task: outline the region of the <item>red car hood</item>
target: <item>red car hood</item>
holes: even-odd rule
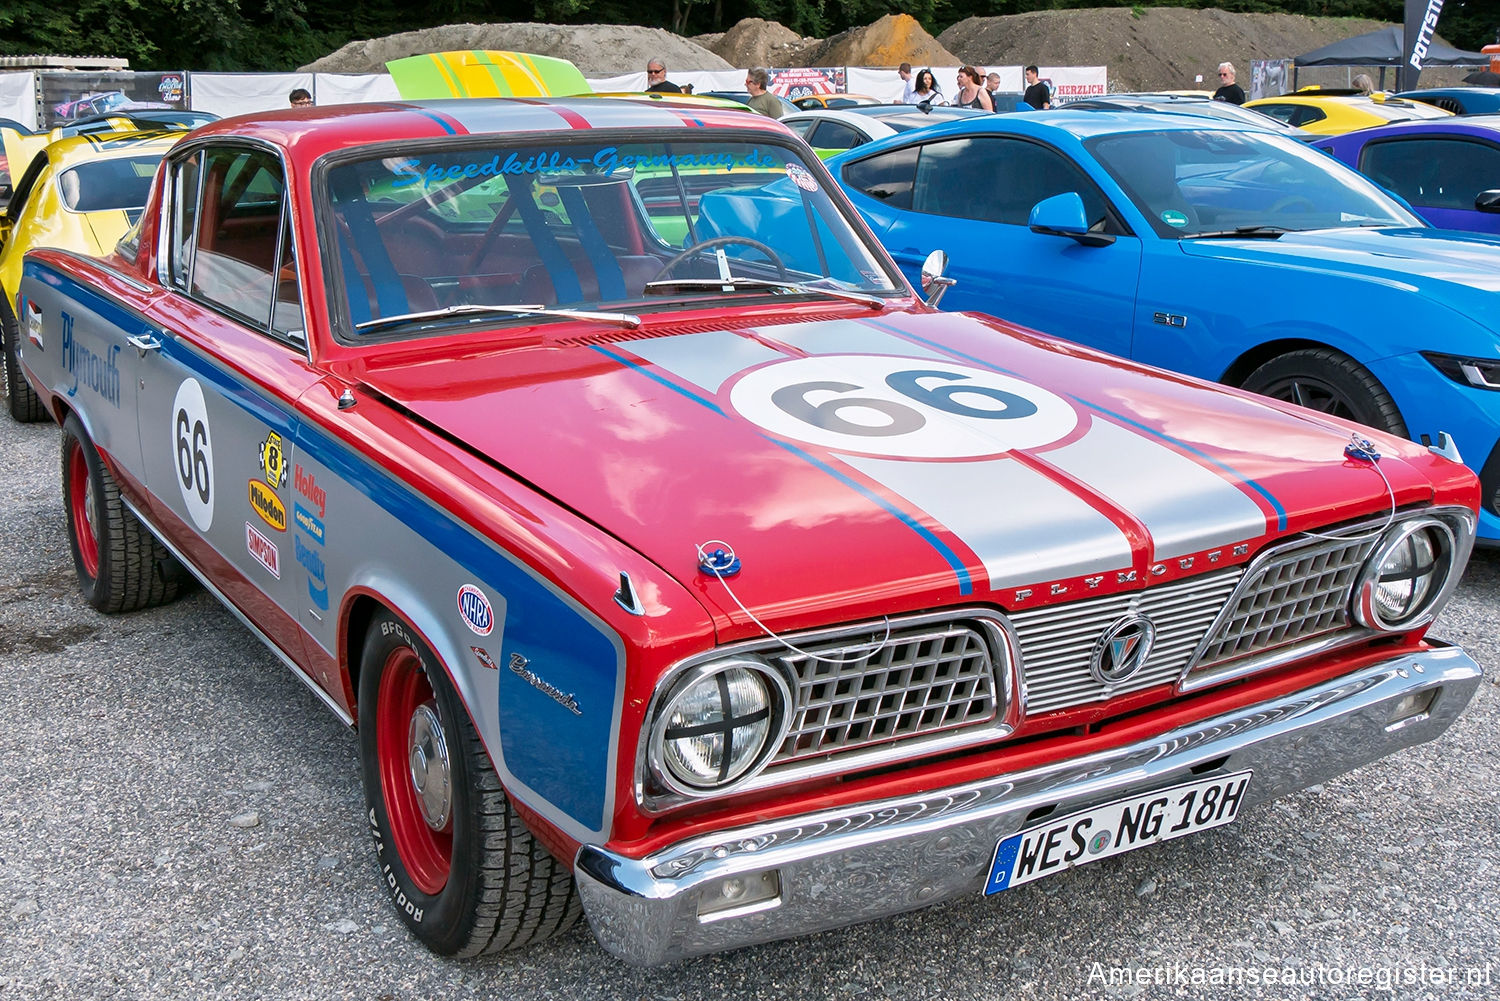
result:
[[[918,313],[681,332],[571,338],[446,360],[371,366],[363,375],[370,386],[634,547],[722,612],[734,612],[735,597],[767,621],[786,626],[969,601],[1010,607],[1135,587],[1241,561],[1268,536],[1389,510],[1392,495],[1378,472],[1343,455],[1350,431],[1341,425],[968,315]],[[1381,437],[1382,471],[1401,505],[1431,499],[1436,458],[1416,446]],[[713,539],[733,548],[744,568],[727,590],[697,568],[697,547]]]

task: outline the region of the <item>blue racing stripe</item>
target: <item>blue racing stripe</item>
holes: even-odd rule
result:
[[[437,123],[441,127],[450,135],[455,135],[459,134],[458,130],[451,125],[448,119],[420,106],[411,105],[410,110]]]
[[[636,361],[625,356],[596,345],[594,350],[632,369],[642,375],[684,396],[722,416],[728,417],[717,404],[663,377]]]

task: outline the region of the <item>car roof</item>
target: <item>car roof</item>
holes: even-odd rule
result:
[[[851,109],[814,108],[802,110],[784,115],[781,120],[784,123],[794,121],[836,121],[845,123],[862,130],[866,130],[873,126],[878,130],[884,131],[888,129],[880,119],[851,113]]]
[[[1409,134],[1481,135],[1491,138],[1500,139],[1500,112],[1487,112],[1477,114],[1431,119],[1414,119],[1388,123],[1357,130],[1339,137],[1326,137],[1327,140],[1339,140],[1339,145],[1360,144],[1375,138],[1393,137]],[[1320,140],[1318,145],[1327,145],[1326,141]]]

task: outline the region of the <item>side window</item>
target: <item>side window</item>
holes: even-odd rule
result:
[[[842,150],[854,148],[866,142],[863,135],[853,128],[843,123],[826,121],[819,124],[813,135],[811,144],[817,148]]]
[[[912,207],[912,194],[920,147],[910,146],[847,164],[843,169],[843,180],[851,187],[895,208],[908,209]]]
[[[998,137],[978,137],[925,145],[916,174],[912,208],[930,214],[1023,226],[1028,224],[1032,207],[1042,200],[1068,191],[1077,192],[1083,200],[1086,217],[1096,227],[1107,219],[1106,202],[1096,186],[1073,162],[1051,148],[1023,140]]]
[[[1480,192],[1500,185],[1500,148],[1479,141],[1432,138],[1370,143],[1360,157],[1360,170],[1372,179],[1399,194],[1414,206],[1452,209],[1473,210],[1475,196]]]
[[[816,123],[816,121],[804,120],[786,122],[785,124],[797,134],[805,138]]]
[[[1284,104],[1258,104],[1253,109],[1288,124],[1294,124],[1293,120],[1300,109],[1299,106]]]
[[[192,250],[197,219],[199,184],[202,153],[172,164],[170,174],[170,214],[168,218],[168,282],[180,290],[186,291],[192,264]]]
[[[1296,107],[1290,123],[1299,127],[1325,120],[1328,114],[1320,108],[1309,106]]]
[[[188,285],[189,294],[222,308],[258,328],[267,330],[272,322],[272,305],[278,300],[279,244],[286,229],[283,223],[284,187],[278,158],[262,150],[229,148],[208,151],[203,163],[201,207],[193,243],[193,259]]]

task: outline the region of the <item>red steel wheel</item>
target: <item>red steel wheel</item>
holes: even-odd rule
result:
[[[98,519],[98,501],[83,444],[78,438],[70,438],[69,443],[68,462],[68,507],[76,539],[80,568],[90,579],[97,579],[99,571],[99,547],[97,535],[94,527]]]
[[[381,671],[376,711],[376,742],[381,782],[395,846],[412,880],[422,892],[436,897],[447,883],[452,865],[453,842],[451,761],[446,737],[437,713],[433,690],[414,649],[405,645],[391,652]]]

